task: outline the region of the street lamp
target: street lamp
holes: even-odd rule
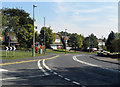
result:
[[[32,56],[35,56],[35,38],[34,27],[34,23],[35,19],[34,14],[34,8],[38,6],[37,5],[33,5],[33,49]]]
[[[65,54],[66,54],[66,40],[65,40]],[[65,37],[66,37],[66,31],[67,29],[65,29]],[[65,39],[67,39],[65,38]]]

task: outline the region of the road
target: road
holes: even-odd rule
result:
[[[14,62],[17,61],[22,61],[21,59],[19,60],[14,60],[13,63],[9,63],[5,64],[8,60],[6,61],[5,59],[4,64],[3,66],[2,64],[2,79],[0,79],[2,81],[2,85],[44,85],[42,86],[49,85],[67,85],[72,86],[91,87],[95,86],[94,87],[98,86],[107,87],[116,87],[112,85],[119,85],[119,77],[120,71],[118,71],[118,66],[117,64],[113,64],[96,60],[90,58],[89,55],[82,54],[78,55],[69,54],[65,55],[63,54],[58,55],[60,56],[52,57],[56,55],[52,55],[41,58],[31,59],[27,59],[23,61],[25,62]],[[47,57],[46,61],[42,59],[46,58]],[[33,60],[31,61],[28,60]],[[49,58],[51,59],[48,59]]]

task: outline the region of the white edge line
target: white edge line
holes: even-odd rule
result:
[[[74,60],[83,64],[85,64],[91,66],[97,67],[108,70],[116,72],[120,72],[119,70],[112,69],[108,68],[104,68],[101,66],[100,66],[93,64],[88,63],[77,59],[76,56],[73,56],[73,58]],[[79,56],[78,54],[77,56]],[[80,54],[80,56],[81,56],[81,55]]]

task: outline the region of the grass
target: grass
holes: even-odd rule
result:
[[[65,54],[65,49],[58,49],[56,50],[46,49],[46,52],[49,53],[56,53],[61,54]],[[95,53],[83,52],[76,52],[66,51],[67,54],[93,54]]]
[[[120,61],[120,58],[118,58],[118,61]]]
[[[29,52],[25,51],[16,51],[12,52],[14,51],[10,51],[7,53],[7,57],[6,54],[6,52],[4,51],[2,51],[2,54],[0,58],[5,59],[13,59],[26,58],[32,58],[32,51]],[[35,57],[44,56],[46,54],[43,54],[35,53]]]

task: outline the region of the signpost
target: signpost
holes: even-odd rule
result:
[[[8,51],[15,51],[16,49],[16,47],[14,46],[12,47],[5,47],[6,53],[6,57],[8,52]],[[15,56],[14,52],[13,52],[13,56]]]

